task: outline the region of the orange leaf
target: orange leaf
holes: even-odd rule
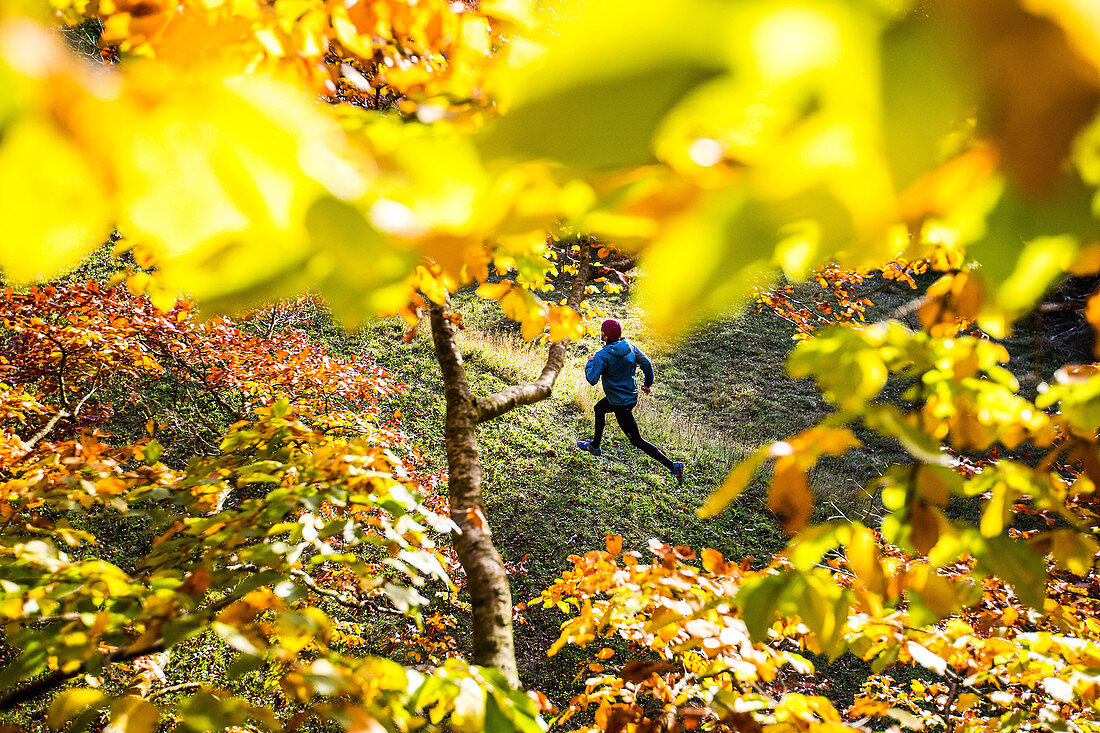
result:
[[[513,283],[507,280],[503,280],[497,283],[483,283],[476,289],[476,294],[481,297],[496,300],[500,299],[512,289]]]
[[[474,507],[466,510],[466,519],[468,524],[487,535],[491,533],[487,520],[480,507]]]
[[[768,506],[781,523],[788,534],[793,534],[805,526],[809,518],[812,505],[812,496],[809,490],[804,471],[800,468],[793,456],[785,456],[776,460],[771,490],[768,501]]]

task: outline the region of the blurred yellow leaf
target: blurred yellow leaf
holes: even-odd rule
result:
[[[104,728],[104,733],[145,733],[156,729],[160,721],[160,715],[157,707],[144,698],[127,695],[117,699],[112,703],[110,713],[110,721]]]
[[[50,703],[48,717],[48,723],[51,728],[62,729],[74,717],[105,699],[105,695],[101,690],[88,688],[75,688],[60,692]]]
[[[860,526],[853,528],[852,534],[847,547],[847,557],[849,565],[862,585],[869,591],[880,595],[884,594],[886,589],[885,576],[880,561],[880,555],[877,542],[873,532],[868,528]]]
[[[1100,100],[1100,77],[1094,49],[1083,55],[1079,50],[1090,46],[1079,39],[1096,35],[1089,29],[1095,21],[1095,10],[1078,0],[959,0],[944,4],[968,33],[965,50],[972,65],[979,73],[984,88],[979,123],[987,127],[1001,150],[1004,164],[1024,190],[1037,194],[1051,191],[1063,174],[1063,165],[1077,132],[1094,117]]]
[[[500,282],[494,283],[483,283],[478,287],[476,292],[478,296],[490,299],[499,300],[512,289],[513,283],[508,280],[501,280]]]
[[[808,486],[805,473],[793,457],[783,457],[776,461],[771,488],[768,499],[768,507],[777,517],[787,533],[792,534],[802,529],[809,519],[813,498]]]
[[[937,543],[940,535],[940,514],[936,509],[923,500],[919,499],[910,505],[909,519],[910,531],[910,540],[914,548],[923,555],[927,555]]]
[[[716,514],[724,509],[737,498],[748,485],[767,456],[767,451],[766,447],[754,452],[737,464],[729,473],[721,485],[708,497],[706,501],[697,511],[698,516],[705,518]]]
[[[77,263],[106,238],[114,212],[106,194],[107,181],[93,170],[86,158],[73,144],[43,121],[27,119],[5,129],[0,144],[0,214],[5,224],[5,242],[0,247],[0,266],[9,282],[20,284],[41,280]]]

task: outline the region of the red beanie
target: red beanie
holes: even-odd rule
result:
[[[613,319],[606,319],[601,326],[601,332],[604,339],[609,342],[616,341],[621,338],[622,332],[622,328],[620,323]]]

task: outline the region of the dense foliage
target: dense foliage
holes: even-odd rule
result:
[[[878,717],[946,730],[1095,729],[1100,695],[1100,633],[1096,620],[1100,376],[1094,364],[1064,364],[1025,389],[1009,369],[1002,340],[1064,274],[1098,271],[1096,187],[1100,181],[1100,18],[1090,0],[748,0],[739,3],[596,0],[549,14],[553,33],[538,32],[528,4],[239,2],[28,3],[0,10],[0,84],[9,100],[0,113],[0,200],[9,232],[0,263],[13,286],[25,287],[79,261],[117,227],[136,263],[124,291],[94,284],[6,291],[4,298],[3,586],[4,641],[19,654],[2,671],[5,709],[77,680],[50,703],[51,726],[107,709],[116,728],[142,729],[159,713],[146,696],[105,678],[113,665],[147,657],[208,629],[241,654],[231,677],[260,668],[284,699],[245,700],[201,690],[173,708],[183,728],[266,725],[327,718],[347,728],[541,729],[532,699],[515,690],[514,660],[480,656],[478,636],[510,641],[510,615],[473,603],[475,652],[495,669],[449,660],[425,674],[357,651],[332,608],[410,612],[426,576],[447,582],[431,531],[450,531],[472,582],[484,557],[508,592],[481,508],[475,425],[547,394],[563,364],[562,342],[585,332],[579,310],[594,264],[639,249],[649,326],[665,335],[735,301],[778,272],[797,279],[815,267],[837,302],[811,311],[770,300],[807,333],[787,362],[792,376],[812,378],[835,410],[818,425],[753,452],[699,510],[709,517],[733,503],[760,469],[770,470],[767,503],[793,540],[766,569],[734,566],[714,553],[657,544],[652,564],[620,549],[617,538],[581,557],[542,600],[578,612],[563,628],[562,645],[618,635],[646,654],[616,665],[602,648],[574,712],[595,703],[594,724],[605,729],[825,730],[878,725]],[[360,364],[338,362],[291,333],[246,334],[225,320],[198,324],[181,291],[215,313],[305,291],[317,291],[346,323],[395,312],[412,328],[427,308],[447,394],[450,518],[423,505],[400,432],[377,415],[386,377]],[[475,399],[465,381],[450,296],[466,284],[499,303],[527,338],[552,340],[543,381]],[[824,457],[843,458],[875,435],[897,442],[909,455],[876,483],[886,514],[877,528],[844,519],[811,526],[813,468]],[[918,322],[866,322],[851,285],[876,266],[904,280],[925,269],[936,277],[914,306]],[[848,715],[790,679],[813,668],[803,653],[861,656],[877,671]],[[102,22],[111,70],[88,68],[42,25],[60,18]],[[98,523],[133,522],[144,545],[141,562],[123,568],[95,551]],[[166,405],[144,438],[114,442],[106,435],[148,405]],[[568,302],[545,303],[536,295],[562,268],[572,275]],[[158,433],[177,444],[200,423],[187,450],[165,463]],[[978,498],[976,522],[953,514],[953,502]],[[897,662],[926,670],[908,679],[886,673]],[[836,311],[840,324],[815,331],[813,321]],[[902,401],[881,399],[887,384],[902,385]],[[1100,325],[1095,294],[1085,316]]]
[[[121,287],[105,288],[93,281],[6,293],[0,308],[5,333],[3,494],[5,642],[18,654],[5,668],[4,708],[36,697],[78,677],[96,682],[55,694],[48,717],[54,728],[77,716],[90,725],[109,707],[111,723],[125,730],[149,729],[161,715],[147,695],[173,647],[208,631],[237,652],[223,692],[184,680],[175,689],[189,694],[176,704],[183,729],[207,730],[252,720],[273,722],[272,710],[292,705],[297,718],[398,719],[434,705],[444,715],[467,676],[493,689],[493,679],[450,662],[451,682],[433,681],[431,696],[416,702],[426,679],[407,675],[398,664],[362,653],[364,629],[378,628],[378,616],[409,614],[409,627],[425,598],[415,589],[432,580],[446,590],[454,558],[437,547],[436,538],[452,526],[444,514],[431,510],[414,493],[433,489],[395,417],[384,419],[382,400],[397,387],[382,369],[356,359],[338,358],[309,343],[300,329],[250,334],[225,319],[197,323],[192,306],[183,302],[165,313]],[[165,421],[143,425],[150,434],[133,442],[120,440],[142,409]],[[232,696],[256,692],[235,679],[245,674],[266,693],[263,700],[244,701]],[[278,305],[254,320],[268,327],[278,321]],[[171,461],[160,441],[194,455]],[[320,700],[338,691],[351,695],[345,705]],[[515,704],[505,684],[500,693],[506,709]],[[111,547],[126,536],[136,547]],[[524,697],[520,715],[534,713]]]

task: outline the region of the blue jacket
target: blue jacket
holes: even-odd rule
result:
[[[586,365],[585,375],[589,383],[595,385],[602,375],[605,395],[610,403],[617,406],[627,406],[635,404],[639,398],[634,377],[636,367],[640,366],[645,378],[644,387],[650,387],[654,379],[653,367],[650,361],[642,351],[624,339],[620,339],[605,346],[593,355]]]

